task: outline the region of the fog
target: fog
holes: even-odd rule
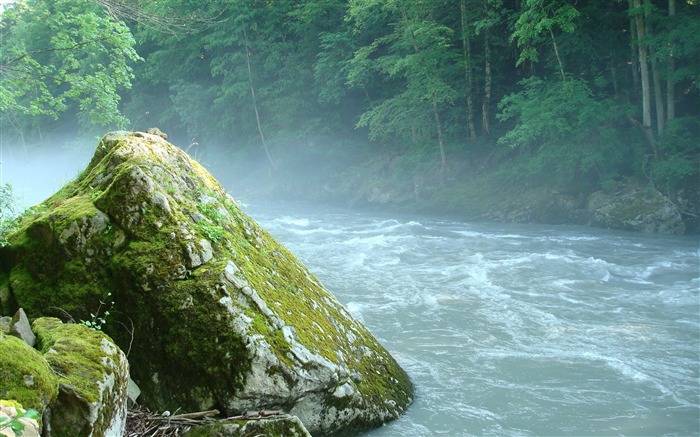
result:
[[[68,135],[52,141],[50,145],[30,147],[23,147],[0,140],[0,185],[10,184],[18,212],[42,202],[78,176],[88,165],[100,141],[99,135],[89,140],[77,134],[72,136]],[[219,182],[237,198],[264,194],[275,190],[275,182],[283,172],[272,173],[262,153],[255,153],[235,151],[236,147],[207,144],[193,144],[181,138],[168,138],[169,142],[182,149],[214,175]],[[293,172],[301,175],[300,179],[308,179],[309,175],[320,175],[319,162],[301,169],[297,165]],[[293,167],[288,162],[286,167]]]
[[[89,162],[97,144],[96,140],[93,145],[68,146],[58,147],[54,149],[47,148],[35,149],[25,149],[2,143],[2,151],[0,157],[0,184],[10,183],[18,205],[22,209],[36,205],[52,195],[65,184],[76,178]]]

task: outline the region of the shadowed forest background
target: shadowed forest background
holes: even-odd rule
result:
[[[208,167],[234,195],[280,197],[399,207],[412,210],[462,214],[513,198],[564,193],[577,203],[596,190],[611,190],[631,180],[667,197],[697,222],[693,207],[699,197],[700,139],[700,6],[697,1],[434,0],[326,0],[232,1],[28,0],[5,4],[0,21],[0,99],[3,165],[49,155],[53,164],[77,151],[90,156],[100,135],[114,129],[141,130],[156,126],[169,135],[169,139]]]

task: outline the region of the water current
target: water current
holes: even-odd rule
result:
[[[366,435],[373,437],[402,436],[700,436],[700,248],[697,237],[655,236],[579,227],[470,223],[449,220],[260,204],[248,206],[245,211],[289,248],[390,351],[408,373],[416,386],[416,399],[405,416]]]

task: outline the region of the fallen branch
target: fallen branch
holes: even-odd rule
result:
[[[221,413],[217,410],[211,410],[178,414],[170,416],[152,412],[144,408],[137,407],[128,410],[127,419],[127,424],[124,437],[177,437],[182,435],[192,428],[218,422],[242,420],[251,421],[280,416],[286,413],[282,410],[264,410],[251,412],[220,419],[214,418]]]
[[[217,416],[220,412],[215,409],[213,410],[204,411],[198,412],[186,413],[170,416],[169,415],[169,420],[192,419],[196,419]],[[167,419],[168,417],[163,417]]]

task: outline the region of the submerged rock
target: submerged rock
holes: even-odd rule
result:
[[[215,408],[229,415],[250,410],[280,409],[299,417],[312,434],[350,433],[378,425],[402,414],[412,400],[412,384],[403,370],[377,341],[290,252],[246,216],[212,176],[186,154],[155,134],[117,132],[104,136],[88,168],[78,178],[33,210],[10,239],[9,286],[15,301],[33,314],[50,313],[58,308],[78,319],[103,317],[107,300],[113,300],[114,309],[103,329],[129,354],[133,378],[141,389],[140,403],[155,410],[198,411]]]

